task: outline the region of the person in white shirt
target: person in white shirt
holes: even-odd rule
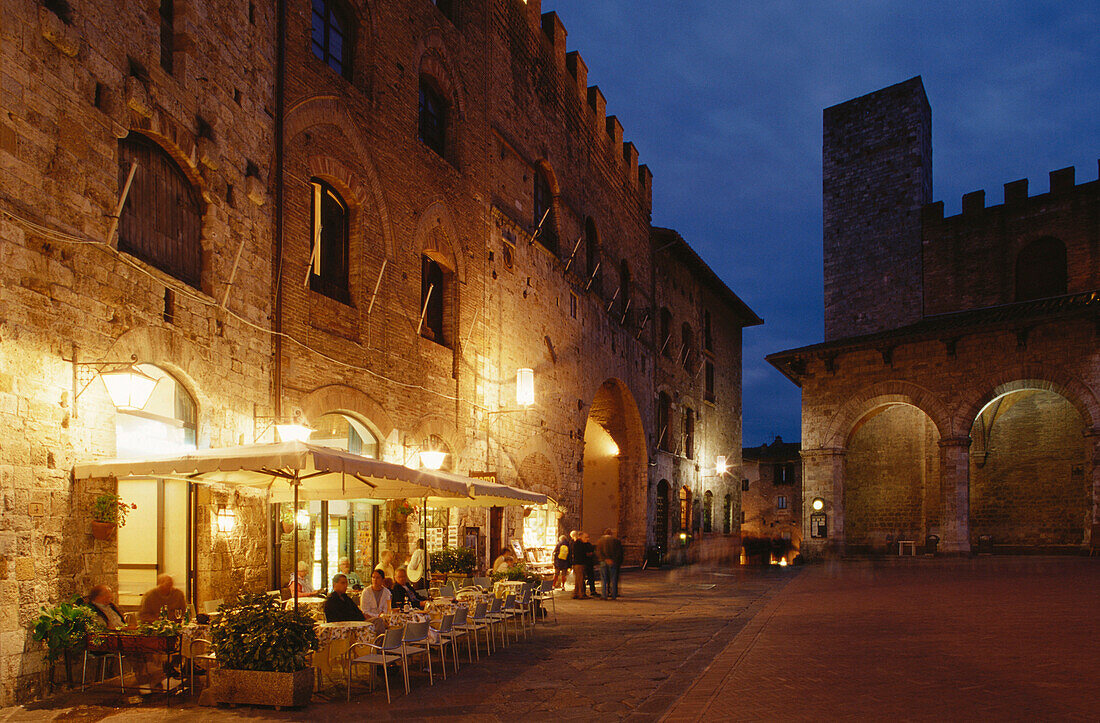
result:
[[[382,570],[376,568],[371,574],[371,585],[362,591],[360,605],[365,617],[369,620],[374,620],[390,610],[391,592],[384,584],[384,574]]]
[[[422,537],[418,542],[418,547],[413,553],[406,567],[409,580],[415,589],[427,589],[426,569],[428,561],[428,556],[425,549],[425,541]]]
[[[297,566],[297,576],[291,579],[289,585],[298,585],[298,594],[307,596],[315,594],[316,590],[309,580],[309,565],[304,561],[300,561]],[[291,595],[295,591],[292,586]]]

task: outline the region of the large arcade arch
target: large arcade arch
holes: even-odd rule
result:
[[[619,379],[608,379],[596,390],[585,425],[582,492],[580,516],[581,529],[596,537],[606,528],[616,529],[629,554],[635,550],[640,552],[645,542],[646,484],[647,456],[644,431],[637,405],[629,389]]]

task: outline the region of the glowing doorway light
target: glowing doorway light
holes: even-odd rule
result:
[[[215,516],[218,532],[225,534],[229,534],[235,529],[236,516],[235,511],[223,504],[219,506]]]
[[[528,368],[522,368],[517,370],[516,381],[516,394],[517,404],[524,407],[533,405],[535,401],[534,380],[534,373],[532,369]]]
[[[313,431],[310,427],[299,423],[289,423],[287,424],[276,424],[275,427],[280,441],[285,442],[297,441],[304,442],[308,440]]]
[[[100,376],[114,405],[118,410],[131,411],[141,410],[146,406],[158,381],[132,366],[113,371],[101,372]]]

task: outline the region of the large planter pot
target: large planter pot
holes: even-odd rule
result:
[[[291,673],[263,671],[250,671],[215,668],[210,671],[210,694],[215,703],[274,706],[278,709],[285,707],[301,707],[309,704],[314,686],[314,669],[310,667]]]
[[[92,521],[91,526],[94,538],[100,540],[108,540],[112,538],[117,530],[117,525],[112,523],[107,523],[95,521]]]
[[[284,534],[289,534],[294,531],[295,526],[295,522],[281,521],[281,528]]]

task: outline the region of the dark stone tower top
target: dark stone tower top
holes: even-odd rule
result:
[[[823,158],[824,274],[825,340],[829,340],[894,328],[918,321],[922,315],[921,209],[932,197],[931,111],[920,76],[831,107],[824,110]]]

